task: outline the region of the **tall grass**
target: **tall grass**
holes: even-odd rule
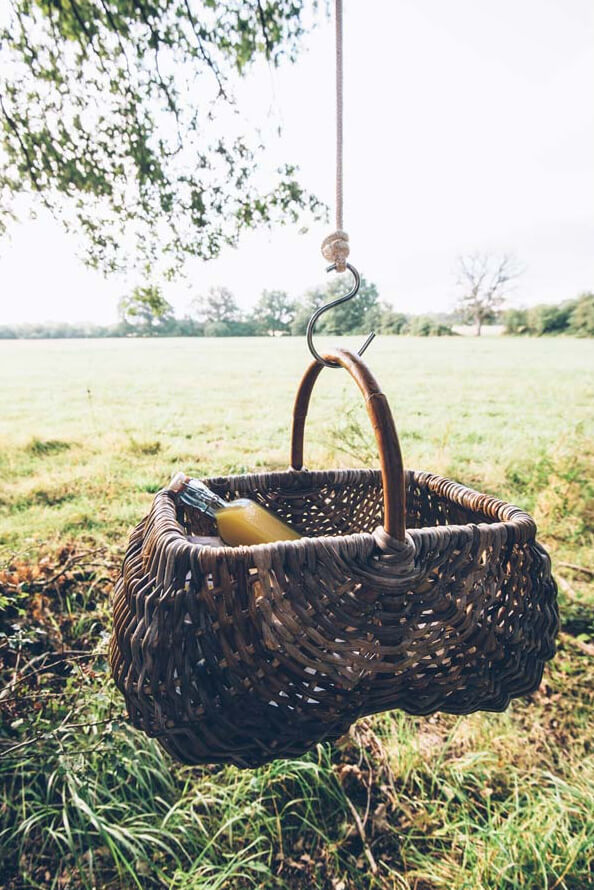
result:
[[[204,473],[286,466],[290,402],[306,356],[296,341],[10,344],[2,348],[13,376],[3,376],[4,427],[0,437],[0,540],[0,676],[0,888],[170,888],[177,890],[570,890],[594,889],[594,735],[591,722],[594,681],[594,598],[591,587],[594,558],[594,466],[593,433],[594,359],[589,344],[572,341],[401,341],[387,337],[376,344],[370,360],[393,404],[407,464],[445,473],[533,510],[562,582],[562,631],[558,652],[537,694],[514,703],[506,713],[418,719],[394,711],[361,721],[335,746],[321,746],[302,759],[276,762],[255,771],[177,766],[154,741],[131,729],[107,673],[105,650],[110,627],[109,591],[130,525],[145,511],[152,494],[176,467]],[[344,375],[327,372],[315,393],[305,436],[308,464],[376,464],[375,444],[355,389]]]
[[[474,717],[469,721],[435,719],[428,725],[398,714],[362,722],[338,748],[320,747],[317,752],[295,761],[280,761],[249,773],[231,767],[215,770],[172,767],[157,745],[115,722],[81,732],[71,728],[3,761],[4,788],[0,841],[6,877],[16,865],[24,887],[96,886],[201,888],[337,886],[342,879],[345,887],[460,888],[588,888],[593,880],[594,808],[591,791],[594,772],[592,757],[578,762],[567,739],[561,763],[556,769],[537,746],[518,757],[518,725],[513,714],[506,717]],[[89,718],[105,716],[95,703]],[[355,830],[353,807],[364,831]],[[559,743],[552,730],[551,747]]]

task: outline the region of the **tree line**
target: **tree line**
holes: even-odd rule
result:
[[[503,313],[504,333],[514,335],[524,335],[537,336],[566,334],[583,337],[594,337],[594,292],[585,292],[573,300],[565,301],[557,305],[549,304],[542,304],[529,308],[510,309]]]
[[[301,299],[293,300],[283,290],[264,290],[256,304],[249,312],[241,310],[232,292],[227,287],[213,287],[204,295],[193,301],[188,312],[181,317],[176,317],[173,308],[157,286],[138,287],[118,302],[119,321],[114,325],[102,326],[93,324],[41,323],[0,326],[0,339],[28,338],[148,337],[203,336],[209,337],[244,336],[304,336],[311,314],[320,306],[344,294],[344,284],[337,278],[325,287],[309,290]],[[330,313],[322,316],[316,329],[321,334],[337,335],[367,333],[372,329],[381,334],[407,334],[421,336],[452,335],[453,331],[447,315],[408,315],[397,311],[387,303],[380,300],[377,285],[362,278],[356,298],[333,309]]]
[[[449,313],[418,315],[401,313],[380,298],[377,286],[363,277],[356,297],[321,316],[317,330],[328,335],[367,334],[371,329],[382,335],[446,336],[455,334],[453,325],[472,323],[478,336],[485,324],[496,323],[503,324],[505,333],[515,335],[571,334],[578,336],[594,336],[594,293],[588,292],[557,305],[543,304],[527,309],[503,309],[510,282],[520,273],[514,260],[508,256],[498,257],[473,254],[458,259],[458,279],[459,295],[455,310]],[[184,316],[178,318],[158,285],[138,287],[120,299],[118,306],[119,321],[112,325],[45,323],[0,326],[0,339],[37,338],[223,336],[305,336],[309,319],[315,310],[345,294],[345,287],[341,278],[334,278],[324,286],[308,290],[300,299],[294,300],[283,290],[264,290],[253,309],[246,312],[241,310],[232,292],[227,287],[213,287],[205,294],[195,299]]]

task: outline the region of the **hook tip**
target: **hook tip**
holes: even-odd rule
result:
[[[361,348],[359,349],[358,354],[360,356],[364,355],[363,354],[374,339],[376,335],[375,331],[372,331],[368,336],[365,341]]]

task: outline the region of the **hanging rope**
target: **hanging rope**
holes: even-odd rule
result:
[[[322,254],[328,262],[336,265],[337,271],[341,272],[345,271],[347,258],[349,254],[348,234],[343,230],[343,17],[342,0],[335,0],[336,48],[336,231],[325,238],[321,245]]]

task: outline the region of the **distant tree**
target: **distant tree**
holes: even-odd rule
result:
[[[377,287],[362,276],[359,290],[355,297],[347,302],[335,307],[326,314],[322,315],[316,327],[316,332],[329,335],[367,333],[375,326],[379,329],[379,322],[381,318],[382,306],[379,302]],[[351,280],[346,281],[339,276],[328,282],[325,288],[310,289],[296,305],[294,318],[291,324],[291,335],[300,336],[305,334],[310,317],[319,306],[330,302],[344,295],[351,286]]]
[[[580,295],[575,303],[570,316],[569,327],[571,332],[579,336],[594,336],[594,293],[587,292]]]
[[[259,325],[262,331],[273,335],[288,332],[295,317],[295,304],[289,298],[286,292],[276,290],[270,291],[264,290],[253,311],[253,318]]]
[[[377,317],[377,312],[379,301],[377,286],[361,277],[360,287],[354,298],[336,307],[321,317],[319,325],[316,329],[323,333],[334,335],[345,334],[368,333]],[[344,295],[351,284],[350,280],[345,284],[344,280],[339,277],[335,277],[328,284],[323,295],[323,302],[325,303]]]
[[[296,336],[305,336],[309,320],[314,311],[325,301],[325,295],[323,289],[311,289],[305,293],[303,297],[296,303],[294,316],[290,328],[291,335]]]
[[[515,258],[507,254],[498,257],[485,253],[475,253],[458,257],[457,284],[460,291],[457,307],[464,321],[476,324],[476,334],[480,336],[483,324],[493,320],[504,302],[511,282],[521,274]]]
[[[121,298],[118,304],[118,313],[123,323],[135,327],[139,327],[144,333],[151,333],[157,325],[165,323],[173,318],[173,306],[163,297],[160,287],[150,285],[143,287],[135,287],[131,294]]]
[[[211,287],[206,295],[200,297],[194,301],[192,308],[199,319],[210,325],[217,325],[228,324],[239,319],[240,311],[234,296],[228,288],[221,286],[217,287]],[[206,334],[212,336],[218,334]],[[220,326],[217,330],[222,331]]]

